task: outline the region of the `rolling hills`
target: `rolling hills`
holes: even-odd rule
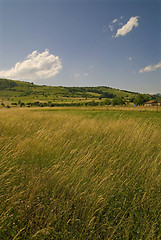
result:
[[[57,86],[35,85],[34,83],[4,79],[0,79],[0,101],[2,106],[9,105],[15,106],[19,104],[21,106],[26,106],[24,105],[31,106],[35,105],[38,106],[64,106],[69,105],[73,106],[92,105],[120,105],[133,103],[138,96],[142,95],[145,101],[156,99],[161,99],[159,95],[153,96],[149,94],[141,94],[124,90],[121,90],[104,86],[92,87],[67,87]]]

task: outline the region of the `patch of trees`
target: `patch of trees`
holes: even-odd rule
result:
[[[91,88],[89,87],[68,87],[66,88],[70,91],[68,92],[86,92],[92,90],[92,86]]]
[[[150,96],[146,94],[138,94],[137,98],[136,96],[135,99],[134,98],[133,103],[137,106],[142,105],[146,102],[150,100],[151,100]]]
[[[155,94],[151,96],[153,101],[154,100],[155,100],[159,102],[160,100],[161,102],[161,94],[160,93],[156,93],[158,94]]]
[[[107,92],[103,92],[100,98],[115,98],[117,96],[115,94]]]
[[[113,106],[118,105],[125,105],[125,103],[124,98],[121,98],[117,97],[112,99],[112,104]]]
[[[63,102],[59,103],[53,103],[49,101],[50,102],[42,102],[44,103],[37,101],[35,102],[29,102],[25,104],[21,102],[19,102],[20,107],[25,106],[30,107],[34,106],[32,107],[36,106],[34,107],[52,107],[67,106],[65,107],[70,106],[97,106],[101,103],[93,101],[85,102],[75,102],[67,103]]]
[[[68,87],[66,88],[70,91],[68,92],[89,92],[101,94],[103,93],[101,89],[98,87]]]
[[[56,103],[51,101],[45,102],[41,102],[37,101],[33,102],[29,102],[25,103],[21,101],[18,101],[18,103],[14,102],[11,103],[12,106],[27,107],[64,107],[62,106],[66,107],[75,106],[75,107],[84,106],[102,106],[113,105],[111,106],[120,105],[124,105],[125,103],[125,102],[124,98],[119,98],[117,97],[112,99],[107,98],[103,101],[94,101],[96,100],[88,101],[84,102],[81,98],[79,101],[80,102],[68,102],[62,101],[58,103],[56,101]],[[0,105],[5,106],[3,103]]]
[[[69,93],[71,97],[80,97],[80,96],[84,98],[95,98],[96,96],[88,93],[91,93],[89,92],[93,93],[100,94],[99,99],[106,98],[115,98],[116,96],[115,94],[108,92],[104,92],[100,89],[83,87],[85,88],[80,87],[82,88],[76,88],[72,89],[74,88],[70,89],[72,88],[69,89]],[[65,94],[64,96],[66,96]]]

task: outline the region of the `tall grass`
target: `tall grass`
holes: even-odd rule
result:
[[[140,118],[134,119],[130,117],[126,119],[121,117],[121,110],[119,118],[88,118],[84,115],[77,115],[63,112],[32,112],[24,109],[5,109],[0,111],[0,211],[0,240],[19,239],[63,239],[91,239],[160,239],[160,195],[161,178],[160,174],[161,152],[160,136],[161,130],[159,126]]]

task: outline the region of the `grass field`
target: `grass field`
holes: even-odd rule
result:
[[[93,108],[88,108],[72,108],[32,109],[22,108],[0,109],[0,239],[5,240],[25,240],[36,239],[71,240],[86,239],[90,240],[127,239],[161,239],[160,222],[161,208],[160,204],[161,188],[161,108],[129,108],[125,107]]]

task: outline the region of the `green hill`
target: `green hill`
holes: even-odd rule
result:
[[[25,103],[22,105],[26,105],[30,106],[34,104],[44,106],[54,104],[55,106],[59,105],[63,106],[68,105],[77,105],[79,106],[84,104],[99,105],[109,104],[114,103],[118,103],[115,105],[128,104],[134,101],[134,99],[138,97],[139,93],[116,89],[104,86],[92,87],[74,87],[50,86],[42,85],[42,86],[27,82],[11,80],[7,79],[0,79],[0,98],[1,104],[16,105],[19,103]],[[147,100],[151,99],[152,96],[146,95]]]

